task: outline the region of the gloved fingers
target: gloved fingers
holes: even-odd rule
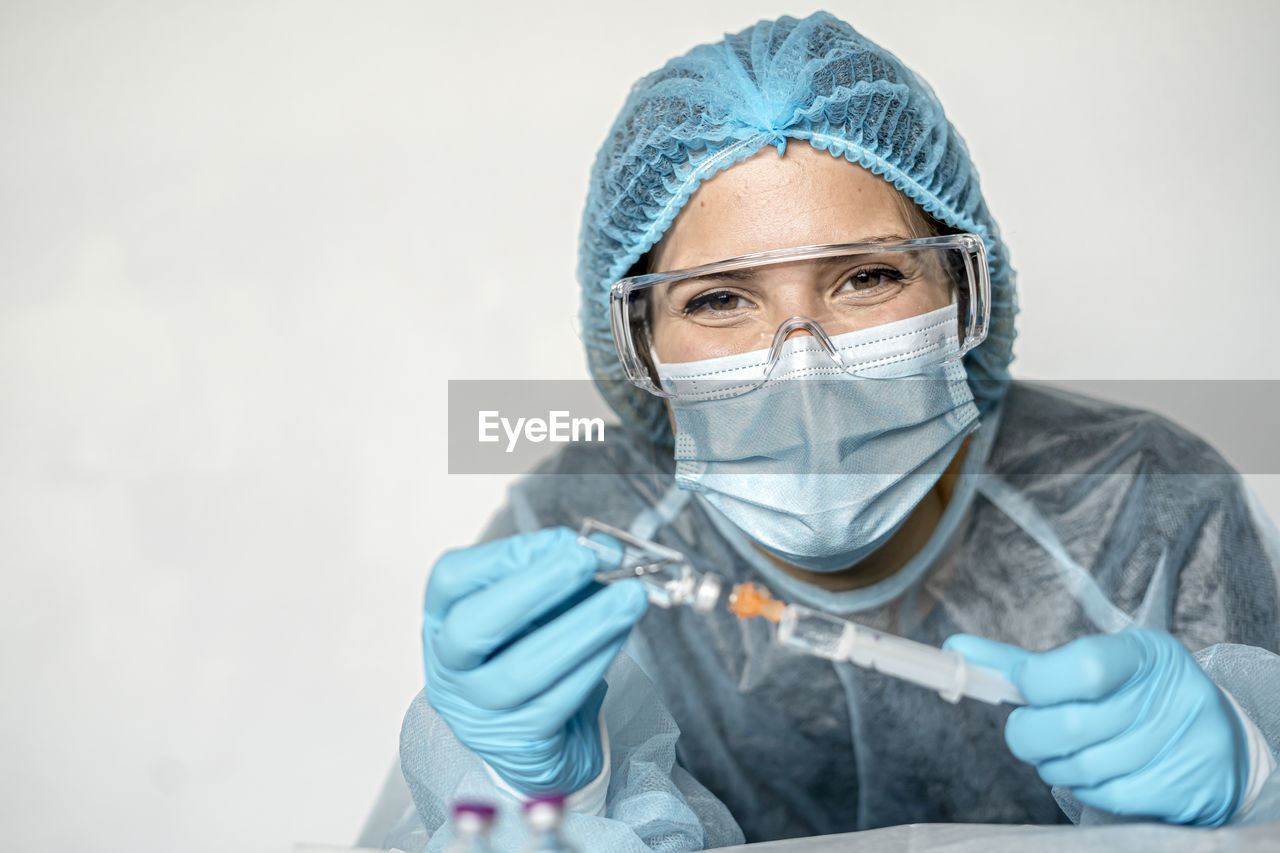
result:
[[[594,722],[606,689],[603,676],[626,641],[625,633],[607,643],[587,658],[580,666],[527,703],[508,709],[492,710],[477,706],[467,692],[458,686],[459,674],[428,667],[427,697],[434,708],[445,718],[459,740],[497,767],[516,754],[535,761],[539,749],[557,751],[563,742],[566,728],[576,716],[582,725]],[[464,679],[471,676],[474,671],[460,674]]]
[[[1140,815],[1156,818],[1174,823],[1215,825],[1227,817],[1214,808],[1212,794],[1206,789],[1195,788],[1180,790],[1176,783],[1171,791],[1167,772],[1145,770],[1135,774],[1120,775],[1094,786],[1079,786],[1071,789],[1073,796],[1086,805],[1119,815]],[[1216,813],[1220,819],[1205,821],[1206,817]]]
[[[1157,758],[1167,745],[1167,741],[1139,728],[1125,732],[1116,737],[1084,748],[1073,754],[1037,762],[1037,771],[1046,783],[1074,789],[1080,787],[1094,788],[1115,779],[1137,773]]]
[[[943,649],[953,649],[960,652],[968,662],[1000,671],[1007,679],[1012,680],[1012,673],[1016,666],[1033,653],[1019,647],[968,634],[954,634],[943,643]]]
[[[520,708],[517,713],[538,736],[549,737],[567,724],[576,714],[580,714],[582,721],[589,724],[594,721],[604,698],[606,687],[603,676],[624,645],[627,637],[623,634],[610,641],[584,660],[581,665],[545,691]]]
[[[1005,730],[1006,741],[1012,753],[1021,760],[1036,764],[1049,760],[1070,756],[1090,747],[1111,740],[1135,725],[1143,711],[1144,702],[1140,691],[1126,690],[1098,702],[1068,702],[1042,707],[1031,706],[1015,709],[1009,716]]]
[[[568,541],[563,547],[542,553],[518,571],[500,578],[488,586],[474,591],[454,603],[436,629],[433,648],[442,665],[454,670],[467,670],[479,665],[495,652],[527,630],[534,621],[578,593],[589,583],[596,568],[596,561],[590,551]]]
[[[647,608],[647,599],[642,585],[637,581],[625,581],[610,585],[513,643],[479,667],[456,675],[458,682],[469,697],[480,707],[492,709],[509,709],[525,703],[575,672],[601,648],[623,638]]]
[[[1205,732],[1202,726],[1193,725],[1192,730],[1182,730],[1172,739],[1166,736],[1148,737],[1135,744],[1129,757],[1136,769],[1093,785],[1073,787],[1072,792],[1082,803],[1116,813],[1153,816],[1174,823],[1216,826],[1228,821],[1239,807],[1247,775],[1247,757],[1232,750],[1229,732]]]
[[[1115,814],[1144,814],[1154,817],[1161,817],[1156,810],[1145,806],[1145,793],[1140,789],[1135,790],[1132,779],[1120,777],[1103,782],[1096,786],[1078,786],[1070,788],[1072,795],[1083,804]]]
[[[583,702],[580,708],[580,712],[584,720],[591,721],[596,720],[606,695],[608,686],[603,677],[613,659],[621,649],[622,642],[604,648],[599,654],[604,666],[600,670],[600,677]],[[593,670],[598,664],[593,662],[592,666]],[[626,642],[624,637],[621,641]]]
[[[564,527],[557,527],[526,534],[519,534],[470,547],[447,552],[441,556],[432,569],[424,600],[424,616],[438,624],[459,600],[512,574],[525,573],[533,566],[562,566],[570,577],[594,572],[596,564],[595,557],[589,550],[578,545],[574,531]]]
[[[1141,670],[1146,657],[1145,645],[1136,632],[1127,630],[1116,634],[1084,636],[1046,653],[1031,655],[1015,669],[1012,680],[1032,706],[1052,705],[1064,702],[1096,700],[1108,695],[1120,687]]]

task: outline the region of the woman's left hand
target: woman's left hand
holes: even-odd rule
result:
[[[1002,671],[1019,689],[1029,704],[1010,713],[1004,734],[1012,754],[1034,765],[1045,783],[1068,788],[1082,803],[1117,814],[1151,816],[1175,823],[1217,826],[1232,818],[1242,799],[1248,772],[1248,756],[1242,724],[1229,699],[1208,677],[1177,639],[1163,631],[1130,628],[1117,634],[1087,636],[1042,654],[963,633],[949,638],[944,646],[960,651],[968,661]]]

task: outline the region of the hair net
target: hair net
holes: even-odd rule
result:
[[[802,140],[882,176],[940,222],[984,237],[991,267],[992,315],[987,341],[966,355],[967,376],[982,410],[1002,394],[1012,356],[1016,303],[1013,274],[996,224],[988,212],[965,143],[946,118],[932,89],[894,56],[831,15],[821,11],[801,20],[788,17],[759,23],[720,42],[699,46],[639,81],[631,91],[594,163],[581,231],[578,277],[582,291],[581,324],[591,371],[606,398],[627,427],[644,436],[670,443],[670,427],[660,401],[626,381],[611,338],[608,307],[609,288],[659,240],[701,182],[773,144],[783,151],[787,138]]]

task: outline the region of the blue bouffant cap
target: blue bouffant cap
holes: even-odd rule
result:
[[[965,142],[950,124],[930,86],[891,54],[828,13],[820,12],[801,20],[788,17],[762,22],[714,43],[699,46],[635,83],[594,162],[580,236],[578,276],[582,294],[580,318],[589,367],[604,396],[629,429],[649,439],[671,443],[670,427],[661,400],[627,383],[611,337],[608,300],[610,284],[623,276],[662,236],[701,182],[770,146],[784,147],[787,139],[802,140],[884,177],[933,217],[951,227],[981,235],[988,251],[992,286],[992,315],[987,339],[965,357],[968,379],[981,410],[998,401],[1009,378],[1016,308],[1015,279],[997,225],[988,212]]]

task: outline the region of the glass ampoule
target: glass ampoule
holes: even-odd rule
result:
[[[690,567],[681,552],[635,536],[625,531],[591,518],[584,520],[579,532],[578,543],[595,552],[603,568],[594,575],[595,581],[606,584],[633,578],[640,580],[651,603],[659,607],[689,606],[701,612],[711,611],[720,600],[724,582],[715,572],[699,572]]]

